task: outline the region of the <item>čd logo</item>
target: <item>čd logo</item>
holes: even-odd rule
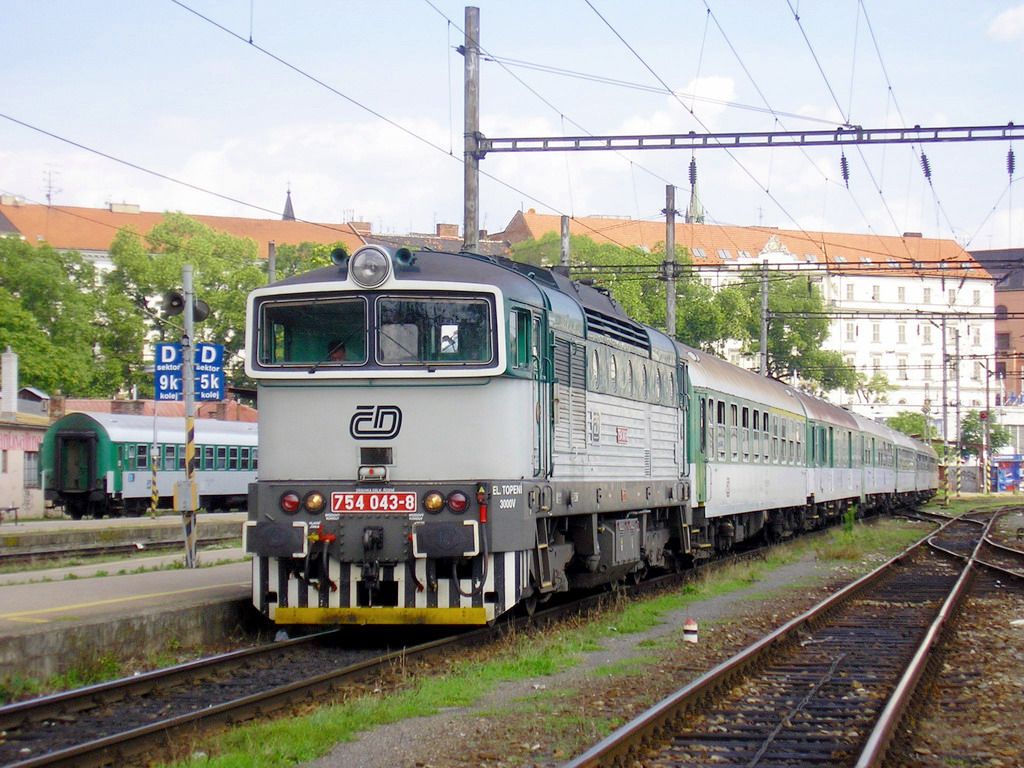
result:
[[[350,433],[353,438],[378,440],[391,439],[399,434],[402,423],[402,412],[397,406],[391,405],[366,406],[358,406],[350,422]]]

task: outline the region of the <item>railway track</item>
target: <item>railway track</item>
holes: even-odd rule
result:
[[[7,549],[0,551],[0,568],[19,565],[57,562],[80,558],[95,558],[116,555],[132,555],[130,554],[169,552],[182,549],[182,538],[179,536],[174,539],[139,542],[107,543],[73,545],[45,548]],[[239,535],[203,536],[199,541],[200,546],[237,544],[240,540]]]
[[[941,633],[968,590],[986,526],[976,519],[956,518],[902,554],[790,622],[659,703],[568,764],[567,768],[620,765],[864,766],[879,765]]]
[[[124,765],[142,761],[142,757],[170,744],[174,734],[268,715],[275,711],[382,673],[391,665],[429,656],[455,643],[472,642],[476,633],[439,640],[394,652],[371,649],[339,648],[329,641],[338,633],[328,632],[216,656],[141,675],[11,705],[0,708],[0,763],[8,767]]]
[[[381,675],[393,666],[428,658],[456,645],[479,646],[511,626],[546,625],[599,606],[615,595],[650,594],[744,559],[761,557],[762,551],[756,550],[735,557],[709,562],[696,571],[660,576],[610,593],[605,591],[544,608],[531,617],[512,618],[501,626],[474,631],[392,652],[337,647],[331,641],[338,633],[329,632],[230,653],[85,688],[0,707],[0,763],[7,768],[35,768],[39,766],[94,766],[142,763],[147,755],[168,747],[176,733],[195,734],[209,728],[264,717],[314,698],[322,700],[329,694]]]

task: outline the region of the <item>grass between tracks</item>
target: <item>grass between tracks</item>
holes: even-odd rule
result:
[[[825,561],[858,563],[859,571],[872,569],[871,560],[898,552],[925,532],[920,525],[897,520],[886,520],[877,525],[852,524],[815,542],[804,541],[773,549],[763,561],[732,565],[700,582],[687,584],[678,591],[629,604],[623,602],[586,620],[548,630],[514,635],[470,659],[451,659],[442,673],[405,679],[400,685],[377,690],[320,708],[311,713],[237,728],[212,738],[179,766],[214,766],[224,768],[289,766],[323,756],[337,743],[356,739],[361,733],[408,718],[434,715],[448,708],[471,707],[503,682],[547,677],[581,663],[586,652],[599,650],[603,640],[609,636],[643,632],[661,622],[666,614],[713,597],[749,589],[770,570],[811,555]],[[645,652],[638,659],[602,666],[593,674],[608,677],[640,674],[657,663],[659,641],[639,641]],[[571,714],[546,720],[545,727],[570,733],[580,731]],[[539,689],[530,704],[543,708],[551,693]],[[599,726],[606,733],[619,723],[608,719]],[[509,701],[507,714],[512,716],[522,702]],[[801,589],[801,584],[791,584],[789,589]],[[502,716],[493,710],[486,714]]]

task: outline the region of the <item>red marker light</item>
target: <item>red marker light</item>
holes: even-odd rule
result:
[[[460,491],[454,491],[448,495],[447,500],[448,506],[451,512],[458,514],[465,512],[468,507],[469,500],[466,494]]]
[[[297,512],[301,503],[299,496],[294,492],[287,492],[280,497],[280,506],[283,511],[289,514],[293,514]]]

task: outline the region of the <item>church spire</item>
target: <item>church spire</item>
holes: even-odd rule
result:
[[[286,193],[286,201],[282,217],[282,220],[289,221],[294,221],[295,217],[290,192],[290,186]]]

